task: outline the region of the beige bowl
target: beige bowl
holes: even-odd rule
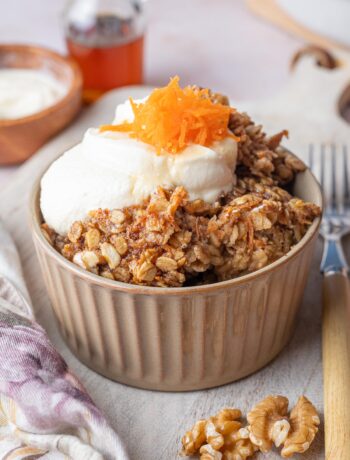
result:
[[[227,281],[204,286],[177,288],[161,288],[143,287],[109,280],[87,272],[67,260],[51,247],[40,231],[41,215],[39,205],[40,186],[38,181],[34,187],[31,200],[32,230],[36,249],[48,291],[62,334],[74,354],[89,367],[116,381],[142,388],[175,391],[203,389],[220,385],[237,380],[258,370],[274,358],[291,338],[296,316],[307,279],[320,220],[316,219],[304,237],[287,255],[268,266],[253,273]],[[298,175],[294,189],[296,195],[322,206],[322,200],[320,188],[312,173],[308,170]]]
[[[41,47],[24,45],[0,45],[0,68],[18,68],[43,70],[50,74],[67,88],[66,94],[50,106],[38,112],[28,116],[16,119],[0,120],[0,164],[12,164],[24,161],[39,149],[46,141],[65,127],[77,114],[81,106],[82,78],[79,68],[73,61],[53,51]]]

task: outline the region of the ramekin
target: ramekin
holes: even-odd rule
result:
[[[321,218],[316,219],[300,242],[285,256],[264,268],[250,274],[227,281],[208,285],[178,288],[161,288],[143,287],[109,280],[88,272],[65,259],[44,238],[40,229],[42,218],[39,205],[40,179],[34,185],[30,203],[33,239],[47,289],[62,335],[72,351],[82,362],[102,375],[119,382],[141,388],[168,391],[195,390],[218,386],[244,377],[263,367],[279,353],[291,338],[297,313],[306,283]],[[293,194],[322,206],[322,196],[319,185],[310,170],[297,175]]]

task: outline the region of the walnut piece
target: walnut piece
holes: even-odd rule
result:
[[[276,447],[284,446],[281,452],[282,457],[290,457],[296,453],[303,453],[309,448],[316,435],[320,421],[315,408],[305,396],[301,396],[288,417],[288,399],[283,396],[269,396],[257,404],[247,415],[249,425],[244,428],[239,420],[242,416],[240,409],[223,409],[214,416],[204,420],[199,420],[185,435],[182,439],[182,447],[181,456],[200,454],[200,460],[245,460],[252,457],[256,452],[260,451],[265,453],[271,450],[274,443]]]
[[[210,444],[205,444],[207,445],[203,445],[200,449],[200,460],[222,460],[222,453],[219,451],[214,449]]]
[[[99,258],[97,254],[95,252],[86,250],[82,252],[81,258],[86,268],[91,269],[96,267],[99,262]]]
[[[122,224],[125,220],[125,215],[122,211],[118,209],[114,209],[111,213],[111,221],[116,224]]]
[[[227,447],[231,447],[234,442],[232,436],[236,432],[241,428],[241,424],[238,420],[242,415],[239,409],[224,408],[215,415],[206,420],[201,420],[196,423],[191,430],[188,431],[182,439],[183,448],[180,455],[192,455],[198,452],[201,447],[205,445],[207,446],[201,450],[201,459],[209,460],[213,459],[222,458],[219,456],[214,457],[212,451],[218,451],[223,448]]]
[[[225,442],[225,448],[223,455],[223,460],[245,460],[253,455],[259,450],[257,446],[252,443],[249,437],[250,433],[247,427],[240,429],[236,432],[231,435],[230,442]]]
[[[183,446],[182,450],[180,454],[183,456],[189,456],[199,452],[200,447],[206,442],[205,428],[207,421],[205,420],[199,420],[194,425],[191,430],[187,431],[185,435],[183,436],[181,441]]]
[[[122,236],[120,236],[112,235],[110,239],[113,244],[118,252],[121,256],[125,255],[128,250],[128,246],[126,241],[124,237]]]
[[[224,437],[221,433],[217,431],[217,428],[215,424],[215,418],[211,417],[207,423],[205,429],[206,441],[207,439],[208,444],[212,446],[214,450],[219,450],[224,444]]]
[[[87,246],[89,250],[92,250],[98,248],[100,240],[100,234],[99,230],[95,228],[92,228],[88,230],[85,235],[85,241]]]
[[[305,396],[301,396],[290,414],[290,422],[291,428],[281,453],[282,457],[287,458],[291,457],[295,453],[304,453],[309,448],[315,437],[318,431],[318,425],[321,423],[316,410],[312,404]]]
[[[75,243],[78,241],[82,234],[83,230],[83,226],[81,222],[79,221],[77,221],[73,223],[67,235],[68,239],[73,243]]]
[[[106,242],[101,244],[101,253],[107,262],[109,267],[114,270],[120,263],[121,259],[120,255],[112,244]]]
[[[290,428],[287,415],[288,411],[288,399],[282,396],[269,396],[260,402],[248,413],[247,418],[249,423],[250,439],[252,443],[259,447],[260,451],[266,453],[271,449],[273,444],[277,447],[281,446],[287,438]]]
[[[199,455],[201,460],[245,460],[251,458],[256,452],[260,451],[265,453],[271,450],[274,443],[276,447],[283,446],[281,453],[282,457],[287,458],[296,453],[303,453],[309,448],[316,435],[320,421],[315,408],[305,396],[300,397],[296,405],[288,417],[288,399],[282,396],[268,396],[254,407],[247,415],[249,425],[244,428],[239,420],[242,416],[241,411],[237,409],[223,409],[214,416],[210,417],[206,420],[199,420],[185,435],[182,439],[182,447],[181,456]]]

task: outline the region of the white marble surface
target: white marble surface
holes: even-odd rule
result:
[[[145,82],[151,84],[161,84],[166,82],[171,75],[178,74],[184,83],[196,83],[216,89],[231,95],[236,100],[252,99],[275,93],[287,79],[289,60],[294,51],[301,45],[300,41],[261,21],[250,13],[242,0],[148,0],[148,24],[145,59],[146,63]],[[29,43],[43,45],[64,53],[65,49],[62,26],[62,13],[67,0],[12,0],[1,4],[0,27],[0,42],[13,43]],[[0,191],[10,182],[18,167],[0,167]]]

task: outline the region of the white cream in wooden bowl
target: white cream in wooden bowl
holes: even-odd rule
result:
[[[55,103],[67,93],[67,87],[48,73],[41,70],[32,69],[10,68],[2,68],[0,71],[0,120],[15,119],[25,117],[41,111]]]

